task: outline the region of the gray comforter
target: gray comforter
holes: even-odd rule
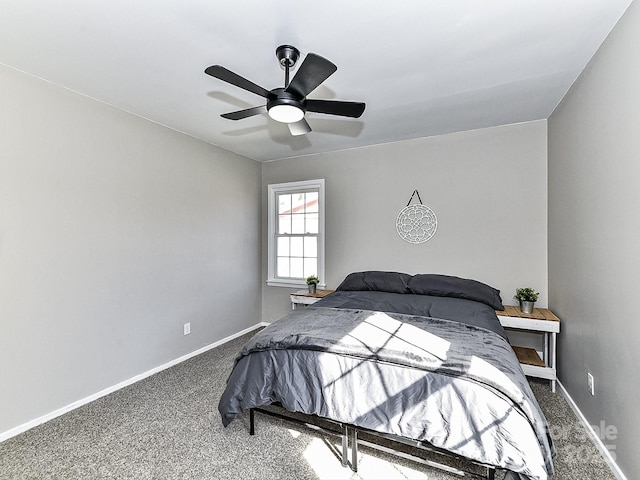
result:
[[[514,472],[514,478],[547,479],[553,472],[552,459],[554,451],[545,420],[510,346],[501,333],[476,325],[449,320],[403,313],[345,308],[308,307],[293,311],[254,336],[240,352],[219,405],[224,426],[228,425],[237,414],[250,408],[280,402],[287,410],[312,414],[377,431],[424,441],[467,458]]]

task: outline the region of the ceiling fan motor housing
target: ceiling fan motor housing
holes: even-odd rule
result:
[[[304,99],[301,99],[296,95],[292,93],[284,91],[284,88],[278,88],[271,91],[267,101],[267,108],[268,110],[277,105],[289,105],[294,106],[306,112],[306,103]]]

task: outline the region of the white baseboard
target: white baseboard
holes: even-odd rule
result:
[[[176,365],[216,347],[224,344],[256,329],[267,325],[268,323],[262,322],[256,325],[243,330],[204,347],[159,366],[112,386],[44,415],[4,432],[0,432],[0,442],[8,439],[82,406],[116,391]]]
[[[621,471],[613,457],[612,458],[611,453],[606,447],[599,435],[597,435],[592,425],[588,421],[569,394],[560,381],[557,381],[560,390],[574,412],[585,428],[589,436],[595,444],[614,474],[618,480],[627,480],[625,474]]]

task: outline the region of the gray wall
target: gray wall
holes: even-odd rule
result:
[[[261,168],[260,164],[15,71],[0,66],[0,332],[0,434],[260,322],[260,298],[247,293],[261,288],[260,191]],[[182,329],[185,322],[191,322],[191,335],[183,337]]]
[[[602,422],[617,429],[617,438],[604,438],[605,443],[614,446],[618,464],[629,478],[640,478],[640,458],[637,453],[640,442],[640,411],[638,407],[638,380],[640,324],[636,294],[640,285],[640,185],[640,3],[634,2],[549,120],[549,260],[550,306],[563,319],[563,331],[559,338],[559,373],[561,381],[591,424],[598,426]],[[588,370],[595,376],[596,395],[591,397],[586,388]]]
[[[319,155],[280,160],[263,164],[263,199],[269,183],[326,178],[326,271],[328,288],[335,288],[345,275],[353,271],[377,269],[412,273],[431,272],[474,278],[499,288],[505,303],[513,303],[512,297],[517,286],[531,286],[542,292],[538,305],[547,305],[547,150],[546,121],[491,128]],[[401,209],[405,207],[414,189],[418,189],[423,202],[434,210],[438,218],[437,234],[425,244],[413,245],[405,242],[396,234],[395,221]],[[270,323],[289,310],[288,295],[290,289],[263,286],[263,320]],[[266,280],[266,238],[263,244],[263,280]],[[266,232],[266,203],[263,207],[263,227]]]

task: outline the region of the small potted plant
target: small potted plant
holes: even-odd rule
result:
[[[524,313],[532,314],[534,305],[538,298],[540,292],[536,292],[533,288],[527,287],[517,288],[515,293],[514,299],[518,300],[520,305],[520,310]]]
[[[317,284],[319,283],[319,279],[314,274],[306,278],[306,283],[308,286],[309,293],[314,294],[316,293]]]

